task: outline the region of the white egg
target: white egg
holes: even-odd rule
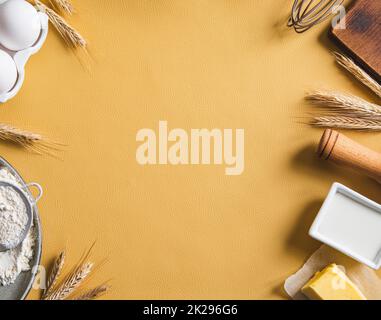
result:
[[[16,66],[14,61],[10,55],[4,51],[0,49],[0,71],[1,69],[0,76],[0,94],[2,94],[10,91],[14,86],[17,80],[18,74]]]
[[[9,50],[18,51],[25,49],[33,45],[37,40],[41,31],[41,22],[37,10],[29,3],[24,0],[8,0],[0,5],[0,43]]]

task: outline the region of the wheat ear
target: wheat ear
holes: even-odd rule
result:
[[[65,251],[62,251],[59,255],[54,262],[53,266],[48,279],[47,281],[47,285],[45,291],[43,292],[42,299],[45,299],[53,290],[58,281],[59,277],[60,276],[65,262],[65,258],[66,256]]]
[[[69,0],[50,0],[50,4],[51,3],[53,7],[57,8],[61,11],[71,15],[74,13],[74,8],[72,4]]]
[[[377,95],[381,98],[381,85],[376,82],[373,78],[360,67],[351,59],[348,57],[337,52],[334,52],[334,55],[338,64],[345,68],[348,71]]]
[[[87,291],[72,300],[93,300],[98,298],[106,293],[110,288],[110,286],[108,285],[101,285],[93,289]]]
[[[53,10],[49,8],[39,0],[35,0],[36,5],[41,11],[46,13],[50,21],[55,28],[68,45],[74,48],[81,48],[85,49],[87,45],[87,42],[83,36],[75,29],[71,26],[59,15]]]
[[[371,119],[380,118],[381,120],[381,106],[369,102],[353,95],[348,94],[335,91],[319,90],[309,93],[305,98],[313,104],[320,106],[324,108],[328,108],[333,114],[338,115],[342,115],[352,117],[373,118]]]
[[[63,300],[67,298],[74,293],[74,291],[80,287],[80,286],[87,278],[91,273],[93,269],[94,264],[88,261],[93,248],[95,245],[95,241],[90,248],[85,252],[77,264],[69,273],[63,281],[58,285],[56,287],[44,300]]]
[[[7,141],[15,144],[37,153],[40,154],[52,154],[52,151],[58,150],[59,144],[48,139],[39,134],[34,133],[22,130],[7,124],[0,123],[0,140]]]
[[[346,117],[338,116],[323,116],[319,117],[313,117],[310,122],[311,125],[317,127],[334,128],[349,129],[367,131],[381,131],[381,122],[368,119],[362,119]]]
[[[84,281],[91,273],[93,267],[93,263],[89,262],[85,262],[75,269],[72,273],[68,275],[67,279],[56,289],[49,295],[47,296],[45,300],[63,300],[69,297]]]

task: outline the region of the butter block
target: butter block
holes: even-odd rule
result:
[[[331,264],[321,271],[316,273],[312,279],[302,288],[302,293],[312,300],[367,300],[366,298],[358,288],[336,264]]]

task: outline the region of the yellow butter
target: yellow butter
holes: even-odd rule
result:
[[[310,300],[367,300],[365,296],[362,293],[356,286],[336,264],[331,264],[321,271],[315,274],[315,275],[302,289],[303,294],[307,296]]]

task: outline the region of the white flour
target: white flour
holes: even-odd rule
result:
[[[18,276],[21,272],[30,270],[30,261],[32,258],[34,253],[33,248],[35,244],[36,238],[36,234],[34,228],[32,227],[29,232],[26,238],[22,243],[22,244],[15,248],[4,252],[0,252],[0,285],[8,285],[14,283]],[[3,166],[0,170],[0,179],[8,181],[15,184],[20,187],[22,186],[16,177],[6,168]],[[1,207],[1,200],[0,205]]]
[[[26,226],[28,222],[27,208],[23,200],[16,190],[9,186],[0,186],[0,244],[6,247],[11,247],[12,248],[16,246],[20,243],[21,237],[24,234]]]

